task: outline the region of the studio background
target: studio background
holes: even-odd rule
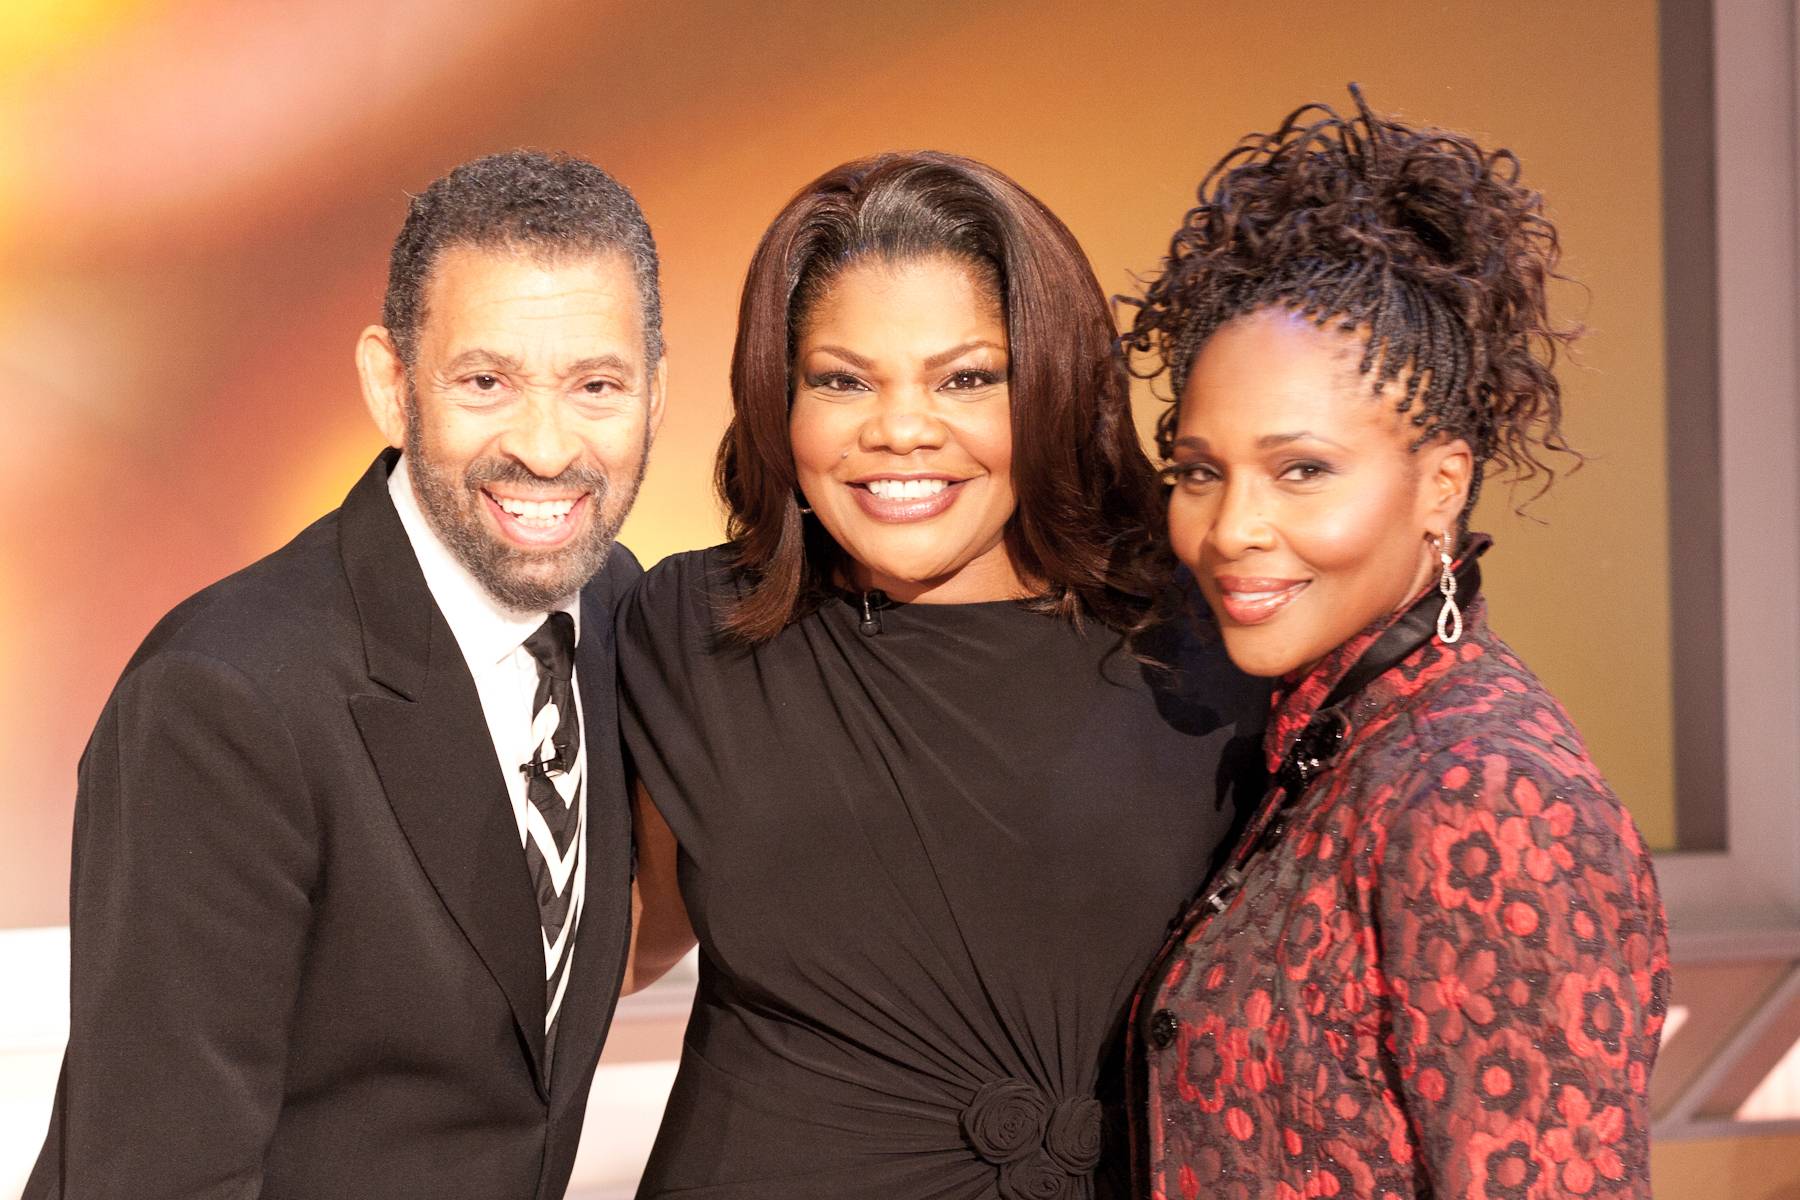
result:
[[[1519,515],[1507,488],[1490,488],[1476,524],[1498,538],[1485,564],[1495,623],[1571,710],[1608,777],[1658,850],[1680,842],[1671,563],[1669,406],[1691,402],[1665,379],[1665,8],[1654,0],[1261,4],[1256,2],[802,4],[786,0],[676,4],[307,0],[283,5],[208,0],[11,0],[0,12],[0,470],[13,496],[0,520],[0,930],[65,923],[75,761],[114,679],[155,619],[196,589],[272,550],[338,502],[381,444],[360,404],[350,353],[358,329],[378,318],[388,249],[410,193],[467,157],[517,145],[567,150],[596,160],[634,189],[661,247],[670,374],[669,414],[624,540],[646,562],[720,538],[709,470],[729,409],[727,369],[742,273],[762,228],[797,187],[838,162],[885,149],[941,148],[991,161],[1045,201],[1076,232],[1108,292],[1154,268],[1203,171],[1244,131],[1269,129],[1303,100],[1347,105],[1346,82],[1360,81],[1375,108],[1457,129],[1517,152],[1563,236],[1572,284],[1557,288],[1558,315],[1589,330],[1563,371],[1569,436],[1590,461]],[[1663,1196],[1709,1196],[1721,1173],[1784,1160],[1786,1173],[1749,1170],[1742,1196],[1800,1197],[1800,1141],[1672,1141],[1656,1151]],[[17,1108],[33,1150],[49,1103]],[[1138,414],[1146,432],[1161,404],[1140,388]],[[626,1057],[664,1035],[625,1035]]]

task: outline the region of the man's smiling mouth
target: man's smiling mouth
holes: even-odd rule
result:
[[[494,497],[495,503],[504,511],[518,518],[523,522],[548,528],[553,526],[569,515],[579,497],[554,500],[528,500],[509,497]]]
[[[578,515],[585,511],[590,493],[551,499],[533,499],[514,496],[501,496],[482,488],[481,494],[503,535],[510,540],[531,546],[546,547],[558,546],[572,535]]]

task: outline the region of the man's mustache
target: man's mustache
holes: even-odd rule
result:
[[[472,461],[466,469],[464,478],[467,486],[474,490],[493,484],[506,484],[520,486],[528,489],[588,491],[603,499],[609,486],[608,476],[600,469],[575,463],[554,477],[540,477],[515,460],[499,458],[484,458]]]

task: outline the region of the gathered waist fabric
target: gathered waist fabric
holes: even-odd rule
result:
[[[1035,1200],[1090,1200],[1095,1194],[1094,1176],[1102,1165],[1103,1110],[1087,1088],[1068,1094],[1053,1084],[989,1067],[902,1063],[861,1048],[836,1046],[820,1033],[733,1014],[714,1024],[699,1007],[659,1134],[638,1193],[640,1198],[675,1196],[727,1200],[801,1200],[853,1196],[921,1200],[1031,1197]]]

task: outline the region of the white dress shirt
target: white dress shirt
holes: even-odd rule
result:
[[[521,765],[533,759],[538,746],[532,735],[533,709],[538,682],[538,665],[522,643],[546,621],[548,613],[519,614],[500,605],[454,556],[432,530],[414,494],[406,458],[403,454],[390,474],[389,491],[431,593],[457,641],[475,684],[524,847],[528,820],[535,819],[542,840],[550,837],[541,817],[532,811]],[[585,726],[577,759],[579,779],[577,838],[584,836],[587,804]],[[585,895],[586,853],[579,853],[574,864],[576,889],[565,931],[574,929]],[[574,619],[577,639],[581,631],[578,595],[560,608]],[[545,945],[548,972],[561,948]],[[573,969],[571,946],[561,982],[565,987]],[[577,720],[581,719],[578,682],[575,686]]]

